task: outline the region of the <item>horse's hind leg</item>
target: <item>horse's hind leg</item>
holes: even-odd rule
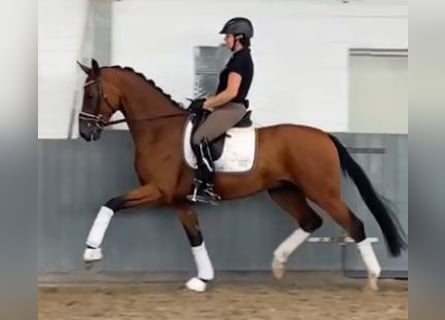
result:
[[[208,282],[214,279],[214,270],[206,248],[204,240],[201,232],[197,215],[195,211],[191,208],[189,204],[174,204],[177,210],[177,214],[180,220],[188,238],[198,273],[196,277],[191,278],[186,284],[187,288],[194,291],[201,292],[205,291]]]
[[[285,269],[285,264],[292,253],[294,251],[316,230],[322,226],[322,220],[317,214],[308,204],[303,194],[293,185],[285,186],[269,190],[271,198],[295,219],[300,227],[289,236],[278,246],[274,252],[274,256],[272,264],[273,275],[278,279],[283,277]]]
[[[347,206],[341,198],[339,188],[328,188],[321,193],[317,193],[318,197],[310,198],[329,214],[337,223],[343,227],[351,238],[356,242],[362,258],[368,270],[369,289],[378,290],[377,280],[380,275],[381,269],[369,239],[367,239],[363,223]]]

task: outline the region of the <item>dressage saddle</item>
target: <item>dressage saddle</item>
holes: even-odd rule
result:
[[[228,136],[227,132],[226,132],[210,142],[210,150],[212,157],[213,161],[217,160],[221,157],[224,147],[226,137]],[[196,112],[195,114],[191,121],[192,121],[192,129],[191,138],[190,142],[193,149],[194,149],[194,144],[193,146],[192,139],[194,133],[197,129],[206,119],[210,113],[204,111]],[[236,123],[233,127],[236,128],[244,128],[248,127],[252,125],[251,114],[251,110],[248,110],[241,120]],[[194,150],[195,154],[196,154],[197,150]]]

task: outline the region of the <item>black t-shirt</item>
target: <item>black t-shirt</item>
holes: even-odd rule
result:
[[[225,90],[227,86],[229,73],[231,72],[235,72],[241,75],[242,78],[237,96],[229,102],[233,102],[246,103],[246,98],[252,81],[254,70],[253,62],[249,48],[244,48],[236,52],[235,52],[225,67],[220,74],[219,78],[219,82],[217,90],[217,94]]]

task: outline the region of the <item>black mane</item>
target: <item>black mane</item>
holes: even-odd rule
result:
[[[129,67],[124,67],[117,65],[116,66],[112,66],[102,67],[104,68],[117,69],[121,70],[128,71],[138,76],[143,79],[143,80],[149,84],[159,92],[171,102],[175,107],[179,108],[184,111],[187,111],[181,105],[181,104],[174,100],[170,95],[166,93],[159,87],[158,87],[152,79],[147,79],[142,73],[138,72],[136,72],[133,68]]]

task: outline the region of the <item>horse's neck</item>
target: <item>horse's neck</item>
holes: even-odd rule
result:
[[[127,119],[129,129],[137,147],[143,145],[144,148],[155,148],[162,144],[157,140],[167,141],[175,138],[182,130],[188,113],[178,107],[151,84],[140,78],[135,75],[127,75],[128,79],[121,84],[122,96],[122,111]],[[183,116],[173,117],[162,117],[168,115],[173,115],[176,114],[183,114]]]
[[[141,121],[134,124],[130,128],[130,132],[133,138],[135,150],[144,154],[148,154],[152,157],[162,156],[169,152],[174,151],[178,147],[179,149],[182,142],[182,138],[185,126],[186,118],[184,117],[180,117],[178,118],[165,118],[149,122]]]
[[[170,100],[158,89],[143,79],[135,75],[130,74],[126,76],[127,80],[121,81],[122,103],[123,112],[129,120],[145,118],[156,118],[164,115],[182,113],[186,114],[186,111],[175,106],[173,101]]]

